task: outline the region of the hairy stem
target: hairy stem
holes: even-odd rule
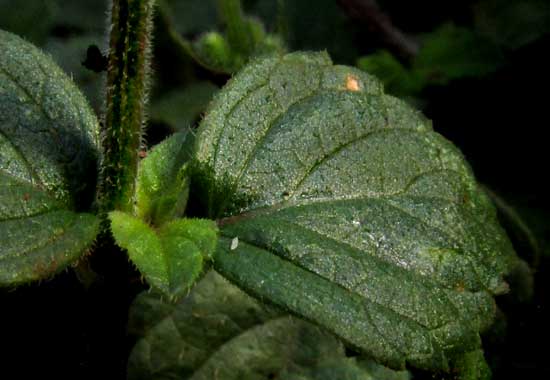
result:
[[[142,128],[145,119],[151,38],[151,23],[154,0],[113,0],[111,10],[110,38],[108,60],[106,107],[102,133],[103,157],[100,190],[100,208],[103,213],[116,209],[126,211],[131,210],[135,188],[135,182],[139,158],[138,153],[141,144]]]

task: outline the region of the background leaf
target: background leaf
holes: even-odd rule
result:
[[[55,16],[57,12],[57,6],[56,2],[49,0],[36,0],[23,2],[15,0],[0,0],[0,8],[2,11],[0,14],[0,29],[4,29],[19,35],[25,34],[30,41],[35,44],[40,44],[44,42],[50,29],[53,25]]]
[[[475,25],[479,30],[496,43],[508,49],[516,49],[524,45],[531,43],[541,36],[550,32],[550,3],[545,0],[485,0],[474,3],[474,13]]]
[[[280,311],[262,305],[230,284],[212,270],[198,283],[187,297],[175,305],[162,302],[155,294],[141,294],[136,300],[131,310],[130,331],[140,338],[131,353],[128,366],[129,380],[148,379],[250,379],[326,379],[405,380],[409,378],[408,373],[391,371],[364,359],[347,358],[341,343],[332,336],[306,322],[283,315]]]
[[[151,111],[151,119],[157,122],[161,122],[170,126],[173,131],[180,131],[184,132],[190,129],[199,118],[214,94],[219,88],[213,84],[205,81],[192,84],[184,88],[178,89],[162,95],[152,104]]]
[[[185,34],[194,30],[201,25],[200,18],[185,26],[172,16],[177,13],[177,4],[170,1],[161,1],[159,10],[169,27],[173,41],[178,46],[198,63],[209,70],[219,73],[231,74],[239,70],[250,58],[260,55],[285,52],[284,42],[277,36],[266,33],[263,23],[259,20],[244,14],[239,0],[208,0],[196,5],[197,12],[206,19],[212,18],[212,6],[217,10],[218,19],[225,29],[223,33],[211,29],[202,30],[202,34],[195,38],[190,38]],[[218,21],[208,24],[210,29]],[[183,19],[189,18],[186,14]]]
[[[357,62],[357,66],[368,73],[375,75],[383,81],[385,88],[389,93],[400,96],[417,96],[428,86],[445,85],[454,80],[465,78],[477,78],[482,77],[497,70],[503,61],[502,54],[499,48],[485,37],[468,29],[459,27],[452,24],[446,24],[429,33],[422,36],[422,44],[418,53],[411,60],[410,67],[406,67],[387,51],[380,51],[360,58]]]
[[[97,232],[98,222],[94,215],[77,213],[88,209],[94,196],[97,177],[98,141],[98,124],[96,118],[79,91],[55,63],[31,44],[8,32],[0,31],[0,149],[0,263],[0,285],[15,284],[48,277],[75,261],[92,242]]]
[[[495,308],[492,296],[507,291],[502,277],[517,261],[510,243],[497,222],[494,208],[485,194],[478,187],[471,171],[456,148],[432,130],[429,122],[403,102],[384,94],[378,81],[350,67],[334,66],[325,54],[291,54],[283,57],[255,61],[234,78],[216,97],[201,125],[197,139],[195,182],[198,186],[196,198],[202,202],[210,217],[221,217],[221,240],[213,263],[218,271],[250,292],[318,323],[377,360],[395,368],[403,368],[406,362],[418,368],[448,370],[453,356],[480,348],[479,332],[491,324]]]

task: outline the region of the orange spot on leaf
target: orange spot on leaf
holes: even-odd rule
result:
[[[350,91],[354,91],[355,92],[360,91],[360,85],[358,79],[351,75],[348,75],[346,78],[346,89]]]

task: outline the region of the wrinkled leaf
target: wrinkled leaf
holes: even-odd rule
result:
[[[189,186],[186,161],[189,153],[186,147],[191,139],[191,134],[177,133],[156,146],[139,165],[136,188],[135,214],[143,220],[158,226],[183,214],[187,202]]]
[[[166,304],[153,294],[141,294],[135,301],[130,314],[130,330],[142,337],[133,349],[129,359],[128,372],[130,380],[147,379],[257,379],[324,379],[408,380],[408,373],[388,370],[369,361],[346,358],[343,346],[335,338],[309,323],[283,315],[280,311],[262,306],[211,270],[193,289],[187,297],[175,305]]]
[[[114,211],[108,214],[111,221],[111,229],[116,242],[120,247],[126,249],[130,258],[144,276],[149,284],[171,298],[176,299],[184,295],[197,279],[202,271],[204,258],[210,257],[216,245],[217,234],[215,224],[210,221],[187,219],[176,220],[163,224],[157,231],[143,221],[128,214],[118,211]],[[190,232],[194,233],[192,239],[188,238]]]
[[[30,44],[9,33],[0,30],[0,134],[0,285],[15,284],[48,277],[64,268],[79,257],[92,242],[98,230],[98,221],[95,216],[78,212],[89,207],[94,195],[97,176],[97,165],[98,123],[81,93],[52,60]]]
[[[425,369],[449,370],[449,361],[458,353],[476,350],[480,345],[479,333],[491,323],[495,308],[492,296],[508,289],[501,277],[517,262],[512,247],[496,220],[495,211],[486,195],[478,187],[472,173],[459,151],[450,143],[432,130],[429,122],[403,102],[384,94],[377,80],[353,68],[333,65],[326,54],[291,54],[283,57],[257,60],[242,71],[217,95],[200,127],[197,139],[194,181],[199,199],[211,218],[220,218],[221,237],[213,263],[218,271],[251,293],[318,323],[377,360],[394,368],[403,368],[406,363]]]

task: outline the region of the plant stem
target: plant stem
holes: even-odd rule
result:
[[[154,0],[113,0],[111,9],[110,38],[108,61],[106,109],[102,133],[103,159],[101,174],[102,179],[99,192],[100,209],[102,213],[114,210],[131,211],[133,200],[142,134],[142,128],[144,124],[148,82],[152,16]]]
[[[226,30],[228,43],[235,51],[244,56],[248,56],[250,52],[254,47],[254,42],[250,32],[250,27],[243,13],[240,0],[219,0],[219,12],[226,25],[227,31]]]
[[[373,32],[378,33],[391,50],[396,54],[403,59],[408,60],[417,55],[419,48],[418,43],[395,26],[388,15],[381,10],[376,0],[338,0],[338,2],[351,17],[365,23]]]

